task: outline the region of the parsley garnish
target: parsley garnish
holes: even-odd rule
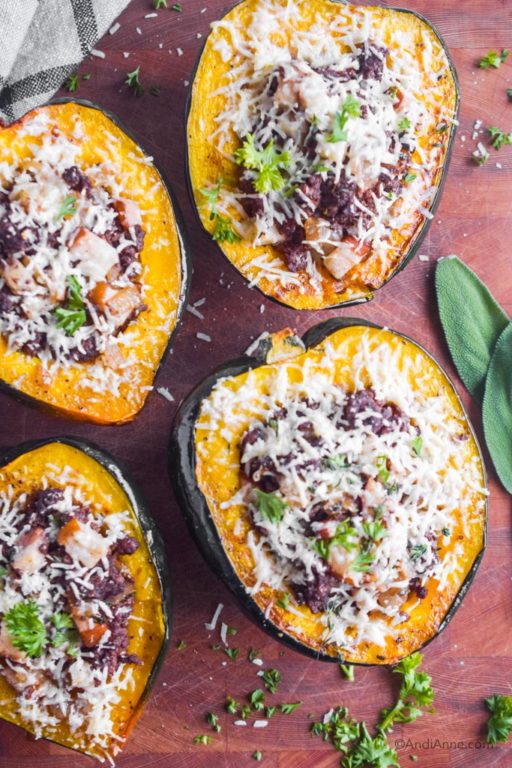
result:
[[[336,749],[344,755],[341,762],[342,768],[390,768],[399,766],[398,757],[396,751],[390,747],[385,736],[381,733],[377,733],[375,737],[371,737],[364,722],[360,723],[348,717],[348,709],[339,706],[320,722],[312,723],[311,732],[322,737],[324,741],[330,741]]]
[[[259,656],[257,651],[251,647],[249,650],[248,655],[248,661],[253,662]]]
[[[441,531],[444,536],[448,537],[450,534],[450,529],[446,527],[447,528],[443,528],[442,531]]]
[[[402,682],[397,703],[392,708],[382,710],[378,729],[383,733],[390,731],[396,723],[409,723],[414,721],[423,714],[421,708],[431,706],[434,699],[434,692],[431,686],[431,677],[426,672],[417,670],[422,661],[422,656],[419,652],[415,652],[394,667],[393,672],[402,675]]]
[[[54,633],[51,640],[51,644],[55,647],[60,647],[64,642],[73,643],[77,643],[78,637],[73,620],[69,614],[62,612],[57,612],[52,616],[51,621],[56,631]]]
[[[356,557],[350,565],[349,570],[356,572],[368,572],[375,558],[373,554],[367,550],[362,550]]]
[[[60,209],[56,216],[56,221],[58,221],[64,217],[73,215],[77,211],[76,204],[77,198],[73,195],[67,195],[64,200]]]
[[[252,758],[257,761],[261,761],[262,759],[262,752],[258,750],[255,750],[252,754]]]
[[[288,715],[292,713],[299,707],[304,703],[301,701],[291,703],[283,703],[279,705],[280,713]]]
[[[382,522],[378,521],[367,521],[362,523],[363,530],[367,537],[373,542],[377,542],[387,536],[387,531],[385,527]]]
[[[349,682],[353,682],[355,678],[354,673],[354,666],[351,664],[347,664],[339,663],[340,672]]]
[[[412,439],[411,444],[412,449],[416,456],[420,456],[422,452],[423,444],[423,438],[420,436],[422,435],[418,435]]]
[[[213,239],[218,242],[226,242],[233,243],[241,240],[240,235],[234,230],[230,219],[218,213],[217,206],[220,192],[222,185],[222,179],[219,179],[215,186],[208,188],[201,188],[200,192],[206,199],[207,205],[210,211],[210,220],[215,220],[215,226],[212,235]]]
[[[75,276],[68,276],[67,280],[68,286],[68,296],[66,306],[62,307],[58,307],[55,311],[55,315],[57,319],[57,327],[63,329],[66,335],[71,336],[86,322],[86,314],[83,300],[81,292],[81,287]]]
[[[239,653],[239,649],[237,648],[224,648],[224,653],[233,661],[235,661]]]
[[[186,640],[181,639],[177,645],[177,650],[182,650],[186,648],[187,646]]]
[[[183,11],[183,7],[182,7],[181,3],[175,3],[171,6],[171,10],[180,13]]]
[[[215,214],[215,218],[216,222],[212,237],[216,242],[226,242],[230,243],[239,242],[241,239],[240,235],[234,230],[230,219],[219,214]]]
[[[257,175],[253,180],[254,189],[259,193],[266,194],[273,190],[279,190],[285,185],[285,179],[280,171],[288,167],[290,160],[290,154],[286,151],[281,152],[274,147],[274,141],[270,140],[263,149],[258,149],[255,144],[255,138],[253,134],[249,134],[243,141],[242,147],[235,151],[235,161],[247,169],[256,171]]]
[[[290,596],[286,591],[283,595],[277,602],[278,605],[285,610],[288,610],[288,608]]]
[[[207,745],[211,743],[211,739],[210,735],[202,734],[200,735],[195,736],[193,740],[194,744],[200,744]]]
[[[237,701],[232,697],[231,696],[227,696],[225,707],[227,712],[231,714],[236,714],[239,705]]]
[[[489,127],[488,129],[491,139],[491,143],[494,148],[498,151],[503,145],[512,145],[512,132],[507,134],[501,130],[496,127]]]
[[[267,493],[258,489],[255,490],[256,501],[256,505],[263,518],[273,523],[277,523],[281,521],[284,509],[288,506],[287,502],[276,495],[276,493]]]
[[[495,51],[490,51],[480,60],[479,65],[480,68],[488,69],[489,68],[499,68],[505,61],[509,55],[509,51],[505,49],[502,49],[500,54]]]
[[[240,711],[240,715],[242,719],[247,720],[249,717],[251,713],[251,708],[247,705],[242,706],[242,707]]]
[[[425,555],[427,551],[427,545],[423,544],[417,544],[410,547],[410,558],[415,562]]]
[[[390,473],[387,467],[387,456],[383,455],[378,455],[376,463],[378,471],[378,477],[380,481],[384,484],[386,484],[389,478]]]
[[[215,714],[211,712],[206,714],[206,719],[207,721],[214,731],[218,733],[221,731],[221,727],[218,721],[219,721],[219,717]]]
[[[404,132],[408,130],[410,127],[410,122],[409,118],[405,117],[398,122],[398,129],[400,132]]]
[[[70,92],[75,92],[78,88],[78,76],[75,72],[75,74],[69,76],[65,82],[65,86],[69,93]]]
[[[250,693],[249,698],[250,703],[252,708],[257,711],[260,711],[264,709],[264,697],[265,695],[263,689],[256,689]]]
[[[167,0],[154,0],[153,4],[155,9],[158,10],[165,8],[167,8]]]
[[[316,539],[313,545],[314,549],[320,556],[326,560],[329,558],[331,546],[341,546],[347,551],[353,550],[357,544],[357,535],[355,529],[345,520],[337,525],[334,537],[330,539]]]
[[[267,690],[272,694],[274,694],[277,692],[277,688],[281,680],[281,675],[278,669],[269,669],[264,672],[262,679]]]
[[[131,89],[135,96],[139,96],[144,92],[144,88],[140,81],[140,64],[136,69],[131,72],[127,73],[125,83]]]
[[[491,714],[487,724],[487,739],[488,743],[493,744],[500,742],[507,742],[512,731],[512,695],[495,695],[485,699],[486,705]]]
[[[347,467],[348,463],[346,455],[342,454],[322,458],[322,468],[333,471]]]
[[[265,715],[267,718],[271,718],[275,713],[277,709],[277,706],[273,705],[275,706],[266,706],[265,709]]]
[[[24,651],[29,657],[40,657],[47,639],[45,626],[39,617],[39,606],[32,600],[26,600],[28,601],[16,603],[5,615],[6,626],[14,646],[20,650]]]
[[[409,183],[413,181],[417,178],[416,174],[409,172],[405,177],[404,181],[406,182],[404,183]]]
[[[342,106],[341,112],[336,112],[332,134],[326,140],[331,143],[336,143],[347,140],[347,133],[344,129],[349,118],[356,118],[360,117],[360,102],[351,95],[349,94]]]

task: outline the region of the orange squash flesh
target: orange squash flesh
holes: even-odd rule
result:
[[[226,379],[223,384],[228,390],[245,394],[229,418],[223,416],[214,430],[211,426],[211,394],[202,399],[195,429],[195,481],[205,500],[221,545],[238,579],[247,591],[255,585],[254,558],[247,541],[247,533],[254,528],[247,509],[241,504],[223,506],[241,487],[239,443],[251,423],[259,418],[259,400],[272,392],[272,382],[284,367],[290,381],[303,381],[303,368],[307,363],[310,376],[320,373],[349,391],[356,388],[351,361],[365,343],[370,352],[387,347],[390,355],[398,355],[399,366],[412,389],[428,397],[441,394],[448,406],[450,418],[465,437],[461,469],[475,461],[476,484],[483,490],[470,490],[470,502],[465,529],[460,511],[456,514],[451,537],[447,545],[440,543],[440,560],[453,555],[454,545],[460,546],[456,569],[449,577],[445,588],[439,589],[439,582],[432,577],[427,584],[428,596],[420,602],[414,597],[409,598],[403,609],[411,617],[401,625],[397,637],[388,636],[384,647],[366,642],[348,650],[325,642],[322,637],[325,627],[306,605],[293,604],[293,612],[278,604],[283,593],[265,584],[246,601],[253,600],[267,620],[273,634],[295,642],[293,646],[332,660],[342,655],[349,662],[357,664],[392,664],[420,648],[434,637],[449,619],[482,555],[485,542],[486,509],[485,472],[479,448],[458,396],[445,374],[428,353],[410,339],[385,329],[354,324],[333,332],[321,343],[304,352],[299,349],[295,358],[290,359],[288,346],[285,359],[274,353],[283,345],[282,333],[275,335],[276,343],[270,351],[272,362]],[[255,384],[258,398],[248,394],[244,388],[249,376]],[[327,365],[324,350],[328,343],[335,351],[334,362]],[[366,370],[366,380],[357,384],[357,388],[373,385]],[[229,377],[229,366],[220,375]]]
[[[120,693],[120,700],[112,710],[115,738],[110,738],[107,751],[92,745],[90,738],[80,729],[73,734],[63,719],[57,727],[43,729],[43,736],[62,745],[96,757],[101,760],[108,758],[112,760],[133,728],[139,716],[168,637],[168,627],[161,585],[153,557],[136,511],[137,507],[132,497],[112,473],[117,471],[113,464],[109,470],[91,455],[68,443],[55,441],[47,443],[22,453],[0,469],[0,496],[5,496],[9,487],[14,488],[15,498],[21,493],[29,494],[41,488],[42,478],[46,477],[52,487],[61,488],[72,487],[80,491],[90,504],[93,512],[96,504],[103,516],[128,510],[130,518],[126,526],[127,535],[135,537],[140,547],[131,555],[121,557],[123,564],[130,572],[134,582],[135,603],[128,627],[129,637],[128,653],[136,654],[142,661],[141,665],[130,665],[133,673],[133,684]],[[0,717],[33,733],[33,728],[18,715],[15,690],[0,675]]]
[[[219,129],[218,117],[225,109],[227,102],[226,95],[217,91],[227,83],[233,65],[232,56],[226,56],[226,48],[232,41],[229,23],[238,24],[236,35],[244,42],[251,17],[260,4],[258,0],[244,0],[229,11],[208,37],[198,64],[192,87],[187,127],[190,186],[202,225],[208,232],[213,233],[215,225],[202,190],[216,185],[220,178],[227,189],[236,191],[240,168],[229,158],[242,143],[233,131],[222,153],[216,148],[213,136]],[[218,244],[225,256],[240,273],[266,295],[294,309],[320,309],[365,301],[412,258],[430,221],[417,210],[400,229],[392,231],[390,247],[385,256],[371,257],[352,268],[342,281],[338,281],[321,265],[317,267],[321,276],[321,288],[312,287],[304,271],[294,274],[294,281],[270,279],[255,261],[263,258],[275,264],[274,271],[287,268],[280,252],[272,245],[252,245],[250,233],[239,242],[222,242]],[[416,59],[424,75],[424,94],[431,86],[422,58],[427,39],[434,52],[431,72],[439,72],[439,83],[442,93],[438,104],[429,111],[428,127],[419,138],[420,153],[414,152],[410,161],[421,164],[421,156],[432,161],[432,170],[415,170],[416,177],[421,175],[423,188],[441,184],[448,161],[455,128],[451,122],[442,133],[435,128],[446,115],[456,118],[459,99],[456,77],[452,65],[446,66],[444,45],[433,27],[422,17],[413,12],[390,8],[354,5],[327,0],[298,0],[299,18],[294,22],[301,31],[321,22],[328,31],[343,20],[348,26],[365,14],[369,14],[375,26],[383,30],[385,44],[399,61],[400,53],[396,42],[390,43],[390,34],[398,30],[410,35]],[[293,36],[280,28],[278,43],[294,51]],[[241,212],[231,205],[229,214],[232,219],[243,224],[247,221]],[[437,193],[431,209],[439,198]]]
[[[52,104],[35,109],[16,122],[0,129],[0,153],[6,162],[18,162],[31,155],[31,145],[39,143],[42,138],[22,133],[28,122],[46,114],[51,126],[56,126],[66,135],[71,137],[77,120],[82,124],[84,135],[80,140],[79,166],[86,172],[88,167],[97,163],[105,163],[124,186],[126,198],[133,200],[140,208],[146,235],[141,258],[144,293],[143,299],[148,308],[118,336],[127,341],[115,349],[116,355],[106,353],[92,362],[75,363],[67,369],[49,370],[42,365],[38,358],[8,349],[7,340],[0,336],[0,384],[12,393],[27,398],[70,418],[104,424],[124,423],[132,420],[142,408],[151,389],[154,378],[180,317],[187,279],[184,247],[169,194],[158,172],[135,142],[103,111],[85,103],[67,102]]]

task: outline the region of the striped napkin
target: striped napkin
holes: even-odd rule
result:
[[[75,72],[82,59],[87,56],[130,0],[0,0],[0,120],[8,123],[48,100],[66,79]]]

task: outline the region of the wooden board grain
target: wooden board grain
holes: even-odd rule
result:
[[[8,445],[27,439],[67,434],[90,438],[127,463],[146,495],[167,544],[175,596],[173,644],[153,694],[119,762],[120,768],[237,768],[253,765],[252,751],[262,750],[265,768],[330,768],[339,764],[333,749],[308,735],[308,712],[317,717],[338,703],[348,706],[355,717],[374,722],[379,709],[391,702],[395,684],[387,670],[361,669],[352,685],[342,680],[336,667],[308,660],[272,641],[244,617],[226,590],[201,561],[171,492],[166,466],[166,447],[176,404],[210,369],[241,352],[258,333],[291,325],[301,332],[332,313],[297,313],[272,303],[247,286],[200,229],[187,194],[184,167],[185,145],[184,114],[188,82],[210,23],[230,7],[220,0],[183,0],[184,13],[160,10],[156,18],[143,18],[153,10],[151,0],[134,0],[120,18],[120,29],[97,44],[107,59],[89,58],[79,69],[92,75],[76,94],[113,110],[140,139],[175,189],[185,216],[194,263],[191,301],[205,297],[203,322],[187,312],[172,353],[159,375],[158,386],[167,386],[177,400],[173,405],[155,392],[135,423],[118,428],[87,426],[52,417],[0,395],[1,444]],[[411,335],[436,356],[454,378],[482,441],[481,417],[456,376],[439,329],[433,287],[435,258],[457,252],[486,282],[507,311],[512,314],[512,148],[504,148],[480,169],[470,161],[474,120],[512,131],[512,106],[505,89],[512,86],[512,61],[493,71],[478,70],[475,62],[489,49],[512,47],[512,0],[403,0],[403,5],[426,15],[440,29],[450,49],[461,80],[462,102],[460,126],[442,202],[420,253],[431,256],[427,263],[417,258],[367,305],[333,314],[363,317]],[[447,630],[425,650],[425,666],[432,675],[436,692],[436,713],[394,732],[402,766],[410,765],[408,754],[418,754],[418,765],[428,768],[512,767],[512,754],[507,746],[490,749],[474,744],[484,738],[484,696],[512,690],[511,503],[489,465],[491,493],[489,543],[484,561],[464,603]],[[239,699],[258,686],[257,668],[245,660],[248,647],[258,648],[266,664],[280,668],[283,680],[277,700],[305,701],[294,714],[272,719],[267,729],[235,728],[226,714],[221,715],[222,732],[207,746],[193,746],[193,735],[209,732],[203,718],[206,711],[220,712],[227,692]],[[71,768],[85,768],[92,761],[45,742],[34,742],[20,730],[0,722],[0,768]],[[223,654],[209,649],[218,637],[209,638],[204,628],[219,601],[225,604],[223,619],[239,630],[232,643],[241,649],[239,660],[232,662]],[[160,96],[133,97],[122,84],[127,72],[140,65],[144,85],[160,85]],[[202,331],[211,335],[212,344],[199,340],[195,334]],[[177,651],[177,640],[186,639],[187,649]]]

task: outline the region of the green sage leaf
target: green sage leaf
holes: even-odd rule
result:
[[[509,324],[500,336],[495,348],[487,374],[483,404],[483,423],[486,442],[497,473],[503,485],[509,493],[512,493],[512,323]]]
[[[469,392],[480,401],[483,400],[486,375],[497,340],[510,321],[506,314],[474,272],[456,257],[451,257],[442,260],[437,264],[435,280],[440,319],[453,361],[461,378]]]

